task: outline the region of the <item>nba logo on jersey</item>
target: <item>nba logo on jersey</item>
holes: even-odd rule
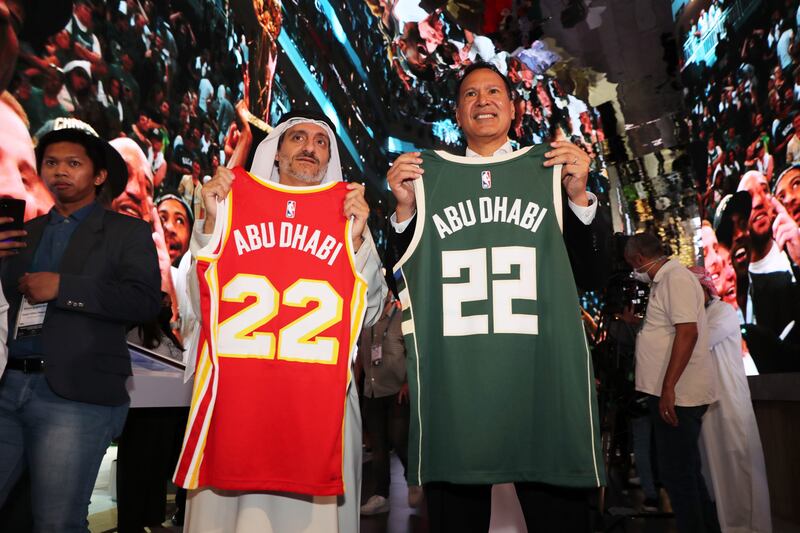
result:
[[[289,218],[295,218],[296,202],[294,201],[287,201],[286,210],[286,217]]]
[[[490,189],[492,185],[491,172],[491,171],[486,170],[481,172],[481,184],[483,189]]]

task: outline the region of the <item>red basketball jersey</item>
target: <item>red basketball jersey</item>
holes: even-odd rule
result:
[[[287,187],[262,180],[238,168],[230,195],[218,207],[217,222],[211,243],[197,255],[197,270],[201,296],[202,328],[198,346],[193,397],[183,448],[174,479],[176,484],[187,489],[208,486],[226,490],[283,491],[314,495],[343,494],[343,423],[350,362],[365,311],[367,284],[356,271],[350,235],[351,223],[343,215],[343,201],[348,189],[342,182],[310,187]]]

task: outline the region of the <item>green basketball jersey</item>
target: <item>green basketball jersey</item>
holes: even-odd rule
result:
[[[561,231],[561,193],[560,170],[543,167],[545,145],[539,145],[492,158],[466,158],[437,151],[423,153],[424,178],[416,181],[417,222],[412,242],[395,269],[403,272],[399,283],[412,403],[409,451],[409,482],[415,484],[437,481],[472,484],[532,481],[571,487],[599,486],[604,480],[593,371],[581,319],[577,291]]]

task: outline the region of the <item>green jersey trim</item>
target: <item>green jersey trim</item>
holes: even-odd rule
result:
[[[404,336],[410,334],[413,340],[416,369],[416,383],[418,395],[422,389],[421,384],[419,362],[421,358],[417,340],[417,336],[414,330],[415,318],[408,285],[408,280],[403,276],[404,287],[399,293],[402,309],[408,309],[411,318],[400,325]],[[419,429],[419,436],[417,444],[418,448],[418,459],[417,463],[418,467],[417,477],[418,481],[422,479],[422,443],[423,439],[422,422],[422,402],[417,401],[417,417]]]
[[[591,398],[592,398],[593,386],[594,385],[592,373],[591,354],[585,329],[583,335],[586,354],[587,386],[587,392],[590,435],[590,448],[592,452],[593,467],[594,469],[596,486],[600,488],[601,484],[598,466],[597,450],[594,445],[595,441],[595,433],[594,416]]]
[[[533,145],[505,154],[487,157],[471,157],[455,155],[445,151],[439,150],[434,150],[434,153],[441,158],[448,161],[468,165],[483,165],[503,162],[515,159],[522,156],[538,145]]]
[[[412,182],[416,198],[417,210],[416,214],[417,222],[412,239],[406,251],[393,268],[394,273],[398,272],[414,253],[422,237],[425,218],[425,197],[424,176]],[[509,161],[520,157],[524,157],[527,152],[540,145],[534,145],[503,155],[491,157],[474,157],[458,156],[439,150],[433,151],[436,155],[448,161],[471,165],[481,165]],[[563,165],[554,165],[553,170],[553,204],[559,228],[563,232],[563,221],[561,171]]]

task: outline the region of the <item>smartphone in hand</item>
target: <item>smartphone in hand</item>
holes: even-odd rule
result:
[[[0,219],[7,218],[14,219],[0,224],[0,232],[11,230],[22,230],[24,226],[24,216],[26,203],[25,200],[12,198],[0,198]],[[21,236],[13,239],[20,240]]]

